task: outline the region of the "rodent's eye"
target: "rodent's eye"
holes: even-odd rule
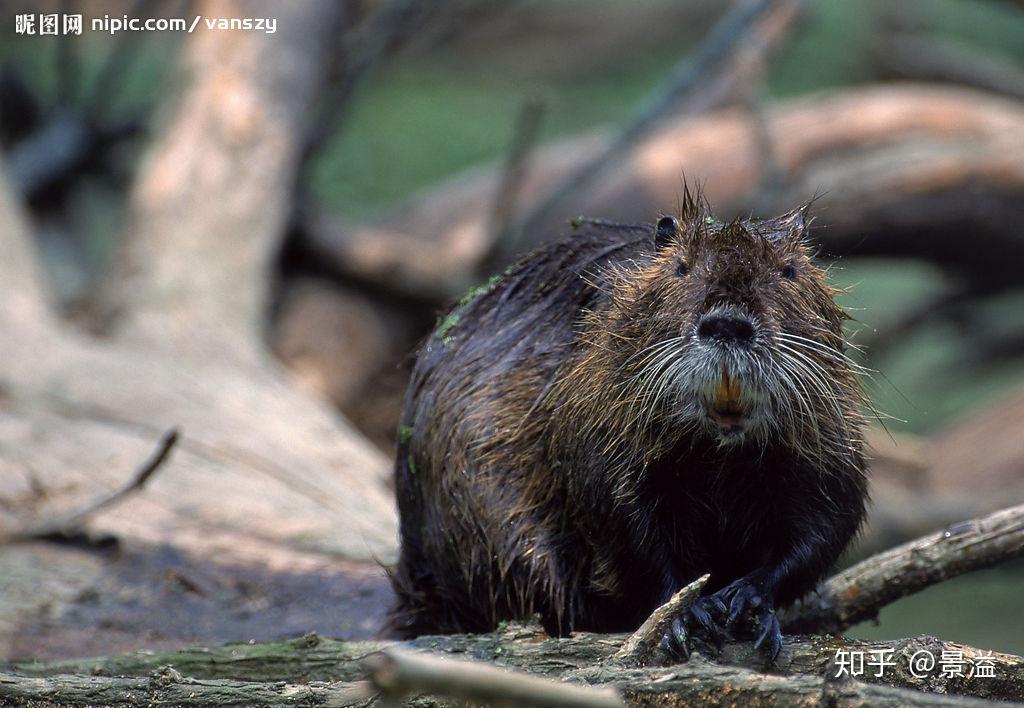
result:
[[[664,216],[657,222],[655,232],[655,244],[658,249],[664,248],[672,244],[676,236],[678,229],[678,222],[673,216]]]
[[[685,276],[689,271],[689,266],[684,260],[680,259],[677,263],[675,273],[678,276]]]
[[[782,268],[781,273],[782,277],[791,280],[795,280],[797,275],[795,266],[791,263],[788,263]]]

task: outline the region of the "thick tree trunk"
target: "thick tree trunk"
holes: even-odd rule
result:
[[[142,493],[90,520],[87,530],[95,539],[111,534],[121,540],[125,553],[160,571],[131,583],[154,611],[143,616],[126,610],[134,600],[117,590],[109,613],[129,617],[128,626],[97,628],[80,598],[108,598],[99,590],[107,575],[131,571],[114,557],[104,560],[66,547],[50,551],[51,563],[43,570],[17,547],[0,548],[0,573],[6,587],[0,602],[0,653],[53,651],[52,635],[77,631],[95,645],[123,645],[126,636],[144,644],[147,629],[179,642],[203,636],[225,637],[221,629],[159,627],[159,614],[174,612],[178,602],[162,573],[199,561],[273,578],[262,615],[280,618],[297,593],[327,594],[310,586],[306,575],[361,586],[371,573],[383,585],[379,563],[395,557],[396,525],[386,459],[321,400],[295,390],[265,353],[259,323],[265,316],[269,271],[288,217],[307,117],[324,85],[324,65],[342,26],[337,3],[326,1],[265,5],[264,15],[278,18],[277,33],[210,31],[193,34],[185,47],[186,82],[142,170],[128,212],[123,264],[111,286],[121,312],[112,338],[97,341],[63,329],[46,312],[33,255],[7,191],[0,187],[0,296],[0,498],[0,537],[10,538],[124,485],[167,429],[178,428],[181,441]],[[218,592],[210,588],[200,593],[210,616],[229,617],[246,598],[245,591]],[[210,2],[200,11],[207,17],[251,16],[259,10],[251,5]],[[323,629],[345,625],[341,612],[366,612],[355,604],[334,609]],[[255,636],[276,636],[278,618],[253,627]],[[229,583],[224,571],[210,571],[218,583]]]
[[[343,2],[274,3],[210,0],[195,10],[205,17],[276,17],[279,30],[274,33],[231,31],[201,31],[191,36],[183,71],[183,88],[165,119],[133,190],[118,267],[106,289],[122,311],[121,327],[165,348],[204,355],[234,349],[251,356],[263,333],[272,262],[291,211],[297,169],[313,108],[326,78],[329,55],[344,27]]]

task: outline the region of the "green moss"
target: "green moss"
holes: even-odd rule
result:
[[[484,283],[473,287],[461,298],[457,306],[460,309],[468,305],[480,296],[490,291],[501,281],[503,274],[494,274]]]
[[[407,444],[411,439],[414,431],[413,427],[404,425],[399,427],[399,442],[402,444]]]
[[[459,324],[462,312],[474,301],[494,288],[503,278],[504,274],[494,274],[485,282],[472,288],[461,298],[453,309],[443,318],[439,322],[435,330],[435,336],[446,345],[450,344],[450,336],[452,332]]]
[[[449,333],[458,325],[460,318],[460,314],[458,306],[442,320],[436,329],[436,337],[447,345],[450,341]]]

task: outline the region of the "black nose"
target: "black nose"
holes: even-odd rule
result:
[[[754,326],[748,319],[727,315],[707,315],[700,321],[697,332],[699,337],[704,340],[711,339],[725,343],[749,344],[754,338],[755,334]]]

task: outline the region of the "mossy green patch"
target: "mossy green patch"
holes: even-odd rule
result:
[[[494,274],[487,281],[470,289],[458,302],[451,312],[440,320],[435,330],[435,336],[447,346],[450,342],[450,335],[460,322],[461,315],[465,308],[481,296],[491,291],[503,278],[505,274]]]
[[[450,341],[449,333],[458,325],[460,318],[459,308],[456,308],[441,320],[436,330],[436,337],[447,345]]]
[[[503,278],[504,274],[494,274],[485,282],[479,285],[472,287],[459,301],[457,308],[464,308],[480,296],[492,290]]]
[[[414,430],[411,426],[402,425],[399,429],[399,442],[402,444],[407,444],[411,440]]]

